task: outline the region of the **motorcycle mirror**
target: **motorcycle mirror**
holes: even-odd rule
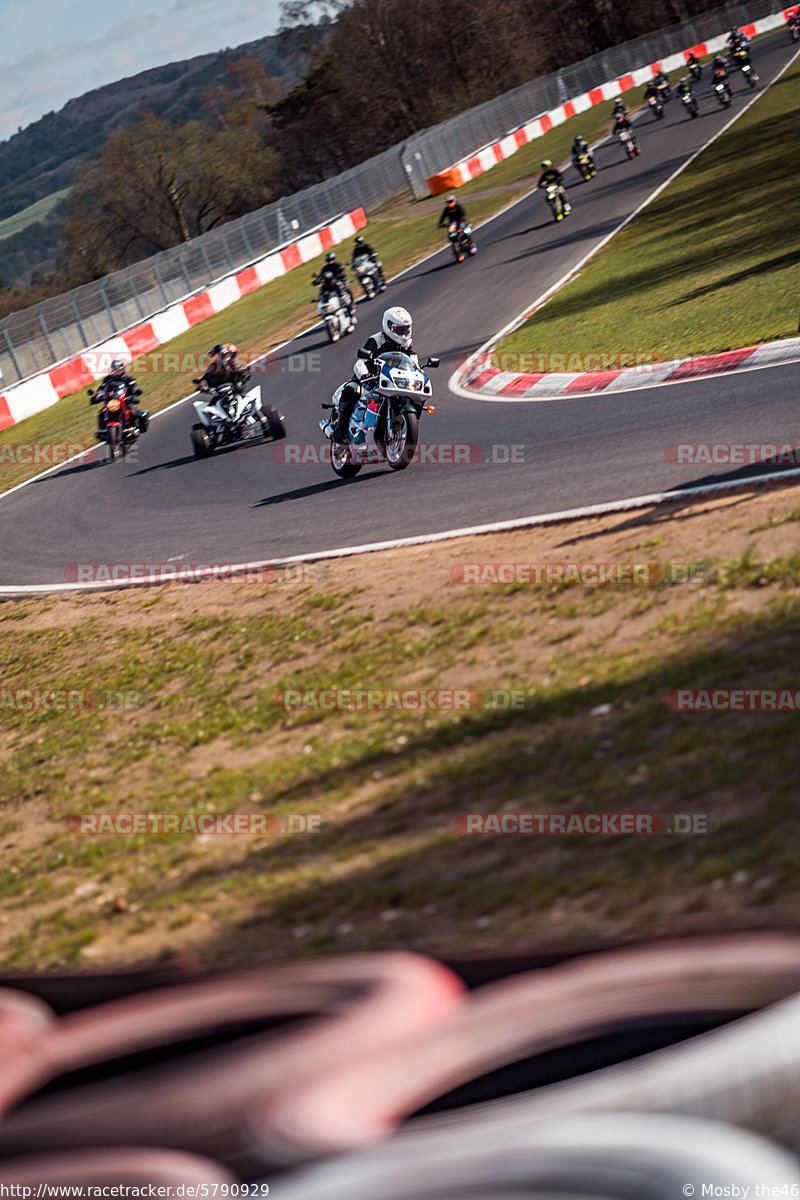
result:
[[[363,360],[370,360],[372,356],[371,356],[370,352],[362,347],[357,352],[357,358]]]
[[[434,368],[438,368],[440,364],[440,357],[429,357],[425,367]]]
[[[88,396],[91,397],[95,395],[95,393],[93,389],[88,389]]]

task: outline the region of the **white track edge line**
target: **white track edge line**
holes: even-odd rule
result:
[[[227,575],[243,575],[242,584],[247,582],[247,574],[263,568],[281,568],[296,564],[317,562],[397,549],[401,549],[461,538],[516,530],[607,515],[628,510],[679,501],[710,494],[779,482],[800,475],[800,467],[734,481],[707,484],[703,486],[645,495],[550,513],[541,514],[439,532],[302,554],[282,558],[225,565]],[[192,586],[212,581],[220,572],[210,567],[206,577],[189,580],[177,580],[173,578],[153,578],[92,583],[77,583],[0,586],[0,601],[53,594],[124,590],[135,587],[176,585]]]

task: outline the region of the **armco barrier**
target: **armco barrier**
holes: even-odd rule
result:
[[[171,305],[146,322],[133,326],[114,337],[44,372],[7,389],[0,397],[0,429],[7,428],[56,403],[62,397],[75,392],[107,373],[112,359],[118,356],[127,362],[147,353],[226,308],[237,300],[291,270],[352,235],[367,223],[363,209],[357,209],[231,275],[218,280],[204,290]]]
[[[644,65],[606,82],[566,101],[456,163],[426,179],[430,194],[435,195],[457,188],[508,158],[523,146],[531,142],[566,120],[599,104],[605,103],[621,93],[646,84],[660,69],[668,73],[685,65],[688,54],[692,52],[699,58],[719,52],[725,47],[727,38],[725,33],[667,56],[661,60]],[[791,6],[780,13],[771,15],[741,27],[749,38],[782,26],[796,6]]]
[[[482,170],[526,143],[529,133],[538,136],[535,127],[559,122],[612,85],[597,86],[597,80],[614,80],[614,88],[642,64],[664,61],[687,46],[709,45],[729,28],[755,26],[775,13],[775,0],[736,0],[679,24],[610,48],[524,84],[420,132],[345,171],[191,239],[70,291],[0,319],[0,370],[10,385],[39,375],[81,354],[84,347],[102,344],[209,286],[209,281],[243,273],[252,264],[332,222],[332,215],[360,208],[369,211],[408,189],[416,200],[430,196],[429,179],[443,175],[446,163],[455,174],[442,182],[443,189],[459,185],[462,165],[475,159]]]

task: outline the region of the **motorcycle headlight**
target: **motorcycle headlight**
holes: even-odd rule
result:
[[[115,399],[108,400],[107,407],[108,412],[116,412],[120,410],[121,404],[119,400]]]

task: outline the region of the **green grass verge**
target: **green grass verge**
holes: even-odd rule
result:
[[[45,197],[7,218],[0,220],[0,240],[7,238],[44,219],[60,200],[68,194],[70,188],[64,188]]]
[[[116,954],[140,937],[180,949],[184,932],[214,960],[253,956],[250,928],[258,930],[256,957],[355,946],[466,949],[490,935],[509,942],[548,935],[553,911],[561,914],[560,937],[601,930],[650,935],[698,914],[727,923],[716,902],[734,891],[739,920],[754,920],[776,899],[796,904],[800,880],[797,868],[797,713],[671,712],[664,693],[680,687],[798,688],[794,666],[800,651],[799,557],[762,559],[756,543],[736,560],[711,562],[697,584],[647,589],[533,588],[453,589],[442,602],[383,607],[380,625],[353,611],[354,593],[304,587],[288,598],[253,585],[237,596],[215,595],[213,609],[194,614],[167,588],[147,598],[119,595],[97,600],[93,614],[63,625],[58,606],[37,602],[0,606],[0,662],[4,696],[20,686],[140,693],[139,709],[29,713],[0,704],[3,875],[0,879],[0,963],[41,968],[78,961],[98,938]],[[460,812],[538,811],[708,813],[721,824],[713,835],[689,837],[460,837],[452,824]],[[103,811],[222,812],[321,813],[324,830],[313,836],[200,839],[190,836],[80,836],[66,827],[69,814]],[[272,699],[281,689],[449,687],[525,690],[525,707],[467,712],[283,711]],[[417,591],[427,595],[436,572],[450,577],[443,551]]]
[[[548,356],[611,356],[614,366],[645,361],[662,361],[693,354],[718,352],[797,335],[797,266],[800,259],[800,228],[796,219],[796,173],[793,153],[800,93],[800,67],[795,65],[759,98],[747,113],[713,144],[542,309],[496,347],[494,362],[529,361],[535,370],[549,370]],[[739,92],[733,104],[741,106],[748,97]]]

